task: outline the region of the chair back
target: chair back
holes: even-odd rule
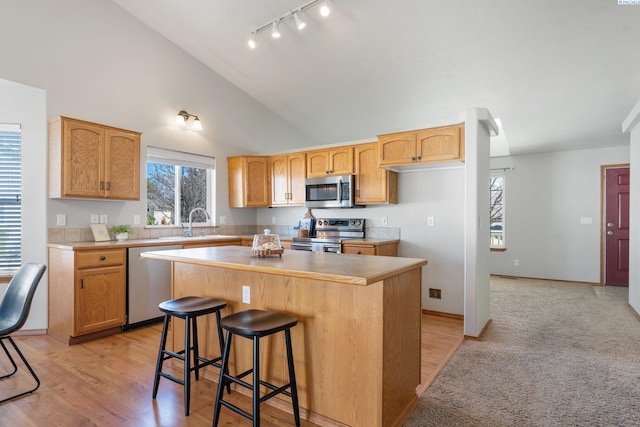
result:
[[[24,263],[11,280],[0,304],[0,337],[8,335],[21,328],[26,321],[30,310],[32,300],[38,285],[46,269],[45,265],[34,263]]]

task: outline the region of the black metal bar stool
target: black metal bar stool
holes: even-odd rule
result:
[[[240,312],[224,317],[221,322],[221,327],[227,331],[226,336],[219,381],[214,409],[213,427],[217,427],[222,405],[243,416],[253,421],[253,427],[260,427],[260,404],[270,398],[281,393],[291,398],[296,426],[300,426],[300,421],[297,390],[291,341],[290,329],[297,324],[297,319],[282,313],[252,309]],[[279,387],[265,381],[260,380],[260,349],[259,340],[263,337],[283,331],[285,336],[289,376],[289,383]],[[232,377],[228,372],[229,357],[233,334],[253,340],[253,368]],[[252,415],[229,402],[223,400],[223,392],[226,385],[228,390],[232,381],[253,391],[252,402]],[[241,379],[249,374],[253,372],[253,380],[251,385]],[[260,385],[272,390],[260,398]]]
[[[215,312],[221,356],[224,348],[223,332],[221,328],[221,319],[220,310],[227,306],[225,301],[210,297],[189,296],[166,301],[159,304],[159,309],[165,313],[162,333],[155,374],[153,390],[153,398],[156,398],[161,376],[184,386],[184,404],[185,416],[189,415],[191,372],[195,370],[195,379],[199,380],[199,370],[206,366],[213,365],[221,368],[222,356],[210,360],[203,358],[199,354],[197,327],[197,317]],[[169,320],[172,316],[185,319],[185,345],[183,350],[177,352],[166,350],[166,344]],[[162,371],[164,361],[174,357],[184,362],[184,378],[180,379],[168,373]],[[191,353],[193,357],[193,366],[191,359]]]

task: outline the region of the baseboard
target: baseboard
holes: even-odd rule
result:
[[[598,282],[577,281],[573,280],[552,279],[548,278],[542,278],[523,276],[519,276],[499,274],[490,274],[491,277],[511,279],[517,280],[518,279],[536,280],[543,281],[547,281],[567,283],[589,284],[593,286],[602,286],[602,283]]]
[[[46,335],[47,333],[47,329],[30,329],[26,330],[22,329],[20,330],[15,332],[10,335],[15,336],[23,336],[42,335]]]
[[[458,320],[464,320],[464,316],[465,315],[442,312],[434,311],[430,310],[422,309],[422,313],[428,315],[436,316],[441,317],[450,318]]]

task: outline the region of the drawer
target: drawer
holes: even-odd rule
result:
[[[124,265],[125,263],[125,249],[118,249],[116,250],[84,251],[76,252],[76,263],[78,269],[89,268]]]
[[[346,254],[355,254],[372,255],[376,255],[376,250],[375,246],[353,245],[343,245],[342,252]]]

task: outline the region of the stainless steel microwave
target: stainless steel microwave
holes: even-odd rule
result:
[[[310,208],[349,208],[356,207],[355,202],[355,177],[352,175],[342,175],[338,176],[330,176],[305,179],[305,207]]]

